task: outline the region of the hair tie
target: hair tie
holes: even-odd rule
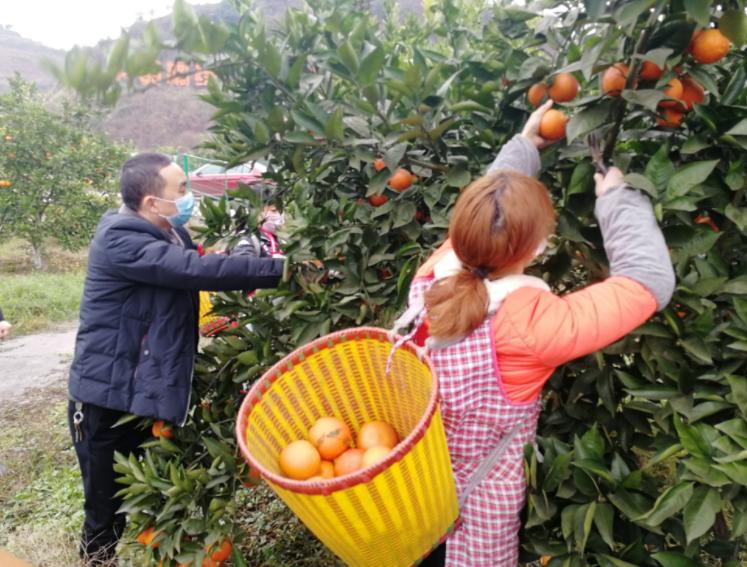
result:
[[[477,267],[472,270],[472,273],[481,279],[486,279],[489,273],[489,269],[484,267]]]

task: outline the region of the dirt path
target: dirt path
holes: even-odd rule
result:
[[[67,379],[67,372],[72,358],[77,324],[67,324],[48,331],[6,340],[0,344],[0,403],[22,401],[34,389],[45,387],[62,382]]]

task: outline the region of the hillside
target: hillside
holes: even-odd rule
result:
[[[197,98],[202,89],[191,85],[181,87],[163,84],[141,93],[124,95],[103,124],[103,130],[115,140],[132,143],[139,151],[159,148],[180,151],[192,150],[207,136],[212,108]],[[22,37],[9,29],[0,27],[0,93],[8,90],[8,78],[18,71],[25,78],[36,82],[41,91],[51,92],[58,88],[55,79],[43,69],[40,63],[44,57],[61,64],[64,59],[64,51],[53,49]],[[215,20],[234,21],[239,17],[226,0],[218,4],[192,6],[196,13]],[[282,16],[289,7],[303,5],[302,0],[256,0],[256,4],[271,22]],[[403,16],[421,12],[421,0],[399,0],[400,10]],[[172,19],[168,16],[153,20],[164,37],[168,37]],[[372,13],[380,17],[383,13],[383,0],[372,0]],[[130,33],[135,37],[141,34],[147,22],[138,22],[130,27]],[[112,44],[112,40],[103,40],[95,48],[106,54]]]

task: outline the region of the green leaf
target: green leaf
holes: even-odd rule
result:
[[[569,452],[564,454],[559,454],[553,461],[548,472],[544,477],[542,486],[543,490],[549,493],[555,491],[561,483],[570,476],[570,465],[572,456]]]
[[[594,523],[601,537],[611,550],[615,550],[614,531],[614,517],[615,515],[613,507],[607,503],[598,503],[595,515],[594,516]]]
[[[597,554],[597,558],[599,561],[601,567],[640,567],[638,566],[620,559],[603,554]]]
[[[743,136],[747,135],[747,117],[738,123],[725,133],[734,136]]]
[[[324,127],[324,131],[327,138],[336,140],[342,142],[344,139],[344,134],[343,111],[342,107],[338,107],[326,123]]]
[[[358,57],[349,39],[340,45],[337,50],[337,54],[342,63],[353,73],[357,73],[359,64]]]
[[[747,16],[742,8],[741,10],[729,10],[725,11],[719,21],[719,30],[738,48],[747,43]]]
[[[624,3],[622,8],[616,13],[616,19],[618,24],[624,27],[629,25],[635,23],[639,16],[654,6],[657,0],[632,0]]]
[[[581,506],[575,511],[574,518],[574,538],[576,541],[576,550],[580,553],[584,552],[591,529],[596,510],[596,502],[592,501],[591,503]]]
[[[566,137],[569,144],[575,140],[595,130],[606,123],[609,118],[609,106],[601,103],[590,108],[576,112],[570,119],[566,128]]]
[[[738,276],[727,283],[723,286],[722,291],[724,293],[736,295],[747,295],[747,276]]]
[[[693,492],[694,483],[690,482],[680,483],[669,488],[657,499],[651,510],[638,519],[644,520],[647,525],[656,526],[660,525],[663,521],[672,516],[684,508],[692,496]]]
[[[705,181],[719,162],[719,160],[708,160],[689,164],[679,169],[669,180],[667,187],[667,195],[671,197],[676,197],[685,196],[694,187]]]
[[[655,198],[659,195],[657,189],[653,182],[643,175],[636,173],[629,173],[624,176],[624,181],[631,186],[644,191]]]
[[[695,256],[707,253],[716,243],[723,233],[707,232],[700,232],[695,235],[683,246],[672,251],[672,258],[675,263],[686,260]],[[724,285],[724,292],[731,283],[730,282]],[[747,294],[747,280],[745,289]],[[739,278],[735,278],[732,282],[736,281]]]
[[[681,153],[685,154],[690,155],[697,153],[702,150],[709,147],[710,145],[707,141],[702,138],[694,136],[687,139],[687,141],[683,145],[681,149]]]
[[[566,191],[566,196],[579,193],[588,193],[593,191],[594,183],[593,177],[594,169],[590,163],[586,162],[581,162],[575,167],[571,177],[570,183]]]
[[[711,365],[713,362],[709,348],[703,339],[699,337],[691,337],[686,339],[682,339],[679,343],[696,361]]]
[[[606,4],[606,0],[584,0],[584,5],[588,16],[591,20],[595,20],[601,17],[605,12]]]
[[[403,202],[397,202],[394,209],[392,228],[399,228],[411,222],[415,217],[417,210],[416,204],[408,200]]]
[[[742,376],[732,375],[728,375],[727,380],[731,390],[732,395],[744,418],[747,418],[747,378]]]
[[[679,415],[675,413],[673,417],[675,428],[679,437],[680,443],[687,452],[695,456],[708,457],[711,453],[711,449],[704,439],[700,432],[696,427],[684,423]]]
[[[689,16],[702,26],[708,26],[710,21],[710,16],[711,0],[684,0],[685,9]]]
[[[669,180],[674,174],[675,169],[673,163],[668,157],[669,149],[667,145],[663,144],[651,158],[648,162],[644,172],[645,176],[653,182],[660,190],[666,187]]]
[[[638,90],[624,89],[622,92],[622,98],[635,105],[641,106],[653,112],[657,110],[658,105],[664,97],[663,91],[658,89],[644,89]]]
[[[446,181],[449,186],[462,188],[461,187],[468,185],[471,179],[471,175],[465,164],[458,164],[451,167],[447,173],[446,177]]]
[[[703,567],[700,563],[682,554],[673,552],[661,552],[652,554],[653,559],[657,561],[662,567]]]
[[[688,544],[708,532],[715,520],[716,513],[720,511],[722,506],[721,498],[718,491],[710,487],[702,486],[696,488],[684,511],[684,527]]]
[[[740,231],[744,233],[747,229],[747,209],[743,208],[739,208],[729,203],[726,207],[724,213],[726,217],[737,225]]]
[[[380,46],[379,46],[363,58],[358,73],[358,78],[361,84],[365,86],[374,84],[378,75],[382,68],[385,61],[386,55],[384,49]]]

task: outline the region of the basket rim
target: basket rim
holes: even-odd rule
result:
[[[306,355],[315,353],[324,348],[331,342],[335,344],[358,338],[375,339],[392,344],[405,337],[382,328],[368,326],[347,329],[328,334],[294,350],[267,370],[253,385],[245,397],[239,409],[235,430],[238,445],[243,458],[250,466],[258,471],[262,478],[291,492],[312,495],[328,495],[369,481],[375,476],[403,458],[424,436],[434,416],[438,402],[438,382],[432,362],[425,351],[409,340],[399,347],[417,356],[429,369],[433,378],[433,386],[426,410],[414,428],[392,451],[385,459],[371,466],[340,477],[311,482],[294,480],[274,473],[266,468],[253,457],[248,448],[245,438],[245,434],[249,415],[275,380]]]

